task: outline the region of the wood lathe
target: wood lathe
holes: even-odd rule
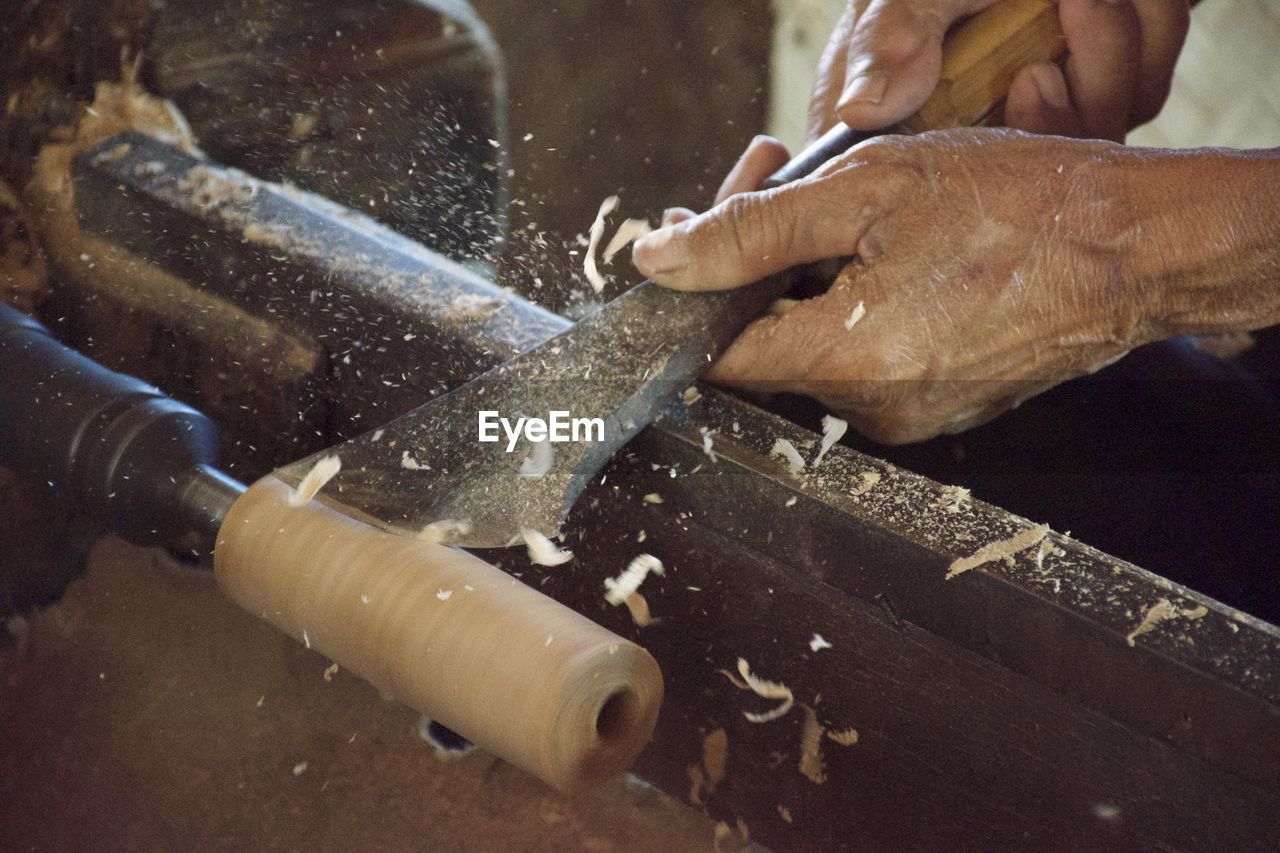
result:
[[[1050,846],[1064,838],[1145,846],[1194,835],[1210,846],[1263,850],[1277,837],[1280,794],[1280,634],[1269,624],[1057,533],[1039,533],[1047,548],[995,550],[1038,526],[979,500],[958,504],[943,486],[841,445],[831,449],[818,472],[801,473],[771,452],[780,438],[813,457],[813,432],[711,387],[682,398],[684,379],[660,387],[662,404],[618,432],[631,441],[561,492],[578,498],[557,508],[575,559],[550,571],[530,564],[522,550],[477,549],[477,557],[383,532],[335,513],[352,460],[316,501],[289,508],[290,488],[335,445],[365,437],[571,328],[570,320],[537,305],[533,289],[501,290],[481,264],[456,262],[458,237],[396,210],[377,222],[352,212],[342,163],[302,166],[277,157],[281,117],[251,108],[276,65],[267,61],[238,77],[193,4],[174,4],[155,24],[157,67],[141,78],[194,122],[199,151],[145,128],[120,128],[65,160],[67,219],[48,241],[58,283],[40,313],[59,336],[118,368],[146,376],[209,414],[245,481],[288,465],[287,484],[264,480],[236,504],[239,487],[212,469],[213,430],[192,409],[140,391],[202,451],[176,466],[192,475],[146,497],[132,474],[75,474],[68,482],[98,484],[89,504],[122,532],[147,517],[139,534],[223,531],[218,578],[237,602],[447,725],[559,785],[622,767],[653,732],[635,773],[779,850],[938,844]],[[643,588],[657,622],[642,628],[603,600],[601,585],[644,551],[668,567]],[[429,433],[383,454],[398,491],[429,482]],[[118,323],[162,330],[190,360],[136,356],[107,333]],[[488,138],[502,140],[501,121],[489,121],[470,143],[449,139],[479,182],[501,171]],[[949,110],[912,128],[983,121],[1000,92],[955,74],[950,91],[978,91],[977,111]],[[24,413],[18,437],[53,442],[57,416],[14,402],[2,411]],[[628,689],[610,681],[583,697],[572,691],[594,672],[612,672],[619,654],[629,662]],[[1159,601],[1198,618],[1168,621],[1129,639]],[[336,524],[351,535],[327,570],[313,557]],[[1053,19],[1051,3],[1021,3],[1020,34]],[[959,68],[983,67],[988,53],[963,40],[952,46]],[[743,717],[779,703],[783,685],[797,707],[763,724]],[[498,184],[454,190],[474,207],[504,195]],[[994,557],[950,582],[949,569],[984,552]],[[667,699],[653,729],[659,686],[648,653],[662,666]],[[533,682],[564,684],[564,693],[512,694]],[[55,346],[25,321],[14,321],[26,341]],[[596,768],[599,743],[626,743]],[[538,584],[541,594],[512,584],[507,572]],[[409,512],[401,527],[414,531],[426,517]],[[60,358],[48,349],[33,362],[46,368]],[[506,656],[495,635],[529,656]],[[43,444],[16,450],[30,464]],[[422,559],[427,571],[407,570],[402,559]],[[145,452],[147,466],[166,462],[165,453]],[[1033,56],[1055,48],[1032,38]],[[263,378],[239,385],[237,370]]]

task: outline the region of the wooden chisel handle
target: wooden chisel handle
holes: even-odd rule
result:
[[[1060,26],[1056,0],[1001,0],[954,26],[945,39],[940,81],[922,108],[889,132],[913,133],[957,127],[998,123],[1006,95],[1017,73],[1031,65],[1063,58],[1067,42]],[[785,184],[810,174],[828,160],[877,133],[855,131],[840,122],[763,183],[764,188]]]

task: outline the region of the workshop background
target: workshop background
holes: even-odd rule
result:
[[[721,827],[703,813],[635,780],[622,780],[573,801],[481,752],[443,761],[419,735],[419,718],[345,672],[329,673],[329,661],[236,609],[219,594],[210,575],[107,537],[93,545],[87,567],[52,604],[7,617],[8,638],[0,642],[0,846],[16,850],[139,849],[707,850],[746,846],[749,826]],[[590,223],[600,199],[618,192],[626,216],[652,216],[671,205],[704,206],[741,148],[762,129],[798,146],[811,73],[841,4],[830,0],[766,0],[505,2],[474,0],[504,58],[510,179],[509,246],[472,260],[495,265],[500,283],[514,277],[546,281],[545,306],[562,310],[588,293],[567,250]],[[1279,3],[1274,0],[1206,0],[1196,13],[1168,109],[1129,141],[1149,145],[1275,146],[1280,139]],[[49,542],[37,493],[0,470],[0,563],[12,574],[46,573],[50,598],[78,571],[74,536],[92,539],[95,531],[68,526]],[[3,296],[18,303],[38,286],[13,278]]]

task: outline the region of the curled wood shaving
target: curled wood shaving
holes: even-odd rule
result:
[[[287,501],[290,506],[299,507],[309,502],[341,469],[341,462],[338,456],[324,456],[316,462],[289,495]]]
[[[784,438],[777,438],[770,452],[771,455],[779,457],[787,462],[790,472],[797,475],[804,473],[805,467],[804,460],[791,442]]]
[[[852,311],[850,316],[844,322],[844,326],[847,331],[851,331],[854,326],[865,316],[866,312],[864,301],[859,301]]]
[[[456,520],[452,519],[443,519],[428,524],[418,533],[418,538],[434,544],[448,544],[470,533],[472,529],[472,523],[467,519]]]
[[[624,600],[634,624],[641,628],[660,622],[660,618],[652,617],[647,601],[641,593],[637,591],[629,594]]]
[[[557,566],[567,562],[573,558],[573,552],[561,549],[557,546],[547,537],[535,529],[522,526],[521,536],[526,545],[529,558],[535,564],[546,566]]]
[[[823,417],[822,424],[823,436],[818,453],[812,464],[812,468],[816,469],[832,446],[842,438],[848,429],[848,422],[828,414]]]
[[[519,472],[519,476],[527,478],[541,478],[550,471],[554,460],[554,449],[549,438],[533,443],[530,453],[522,462]]]
[[[1142,620],[1126,637],[1127,644],[1133,648],[1136,644],[1136,638],[1153,630],[1162,622],[1178,618],[1197,620],[1207,615],[1208,611],[1206,607],[1202,605],[1192,608],[1180,608],[1167,599],[1161,598],[1145,614]]]
[[[717,462],[718,458],[713,449],[713,439],[714,433],[706,427],[702,427],[698,429],[702,439],[702,451],[709,457],[712,462]]]
[[[826,640],[819,634],[815,633],[809,644],[811,651],[816,652],[825,649],[829,649],[833,647],[831,643]]]
[[[336,663],[332,663],[323,671],[323,678],[325,682],[331,682],[333,677],[339,672],[339,665]]]
[[[606,602],[614,606],[622,605],[631,594],[636,592],[650,572],[660,575],[664,575],[664,568],[661,561],[649,554],[640,554],[632,560],[624,571],[615,578],[609,578],[604,581]]]
[[[617,195],[607,197],[602,203],[595,219],[590,228],[588,245],[584,255],[584,274],[596,293],[602,292],[606,283],[605,279],[598,270],[595,255],[605,227],[605,218],[617,207],[619,200]]]
[[[822,754],[822,741],[825,729],[817,720],[816,712],[809,705],[801,705],[805,717],[801,731],[799,769],[801,774],[816,784],[823,784],[827,779],[825,772],[825,764]]]
[[[950,566],[946,575],[947,580],[990,562],[1001,560],[1011,560],[1018,552],[1037,545],[1049,533],[1049,525],[1041,524],[1021,531],[1007,539],[989,543],[981,548],[971,556],[957,559]]]
[[[826,734],[829,739],[842,746],[851,746],[855,744],[859,741],[859,735],[856,728],[851,727],[843,730],[829,730]]]
[[[744,712],[744,717],[749,721],[755,723],[766,723],[780,718],[788,713],[794,704],[794,697],[791,689],[782,684],[758,678],[751,673],[748,663],[744,658],[739,658],[737,662],[738,672],[742,678],[745,687],[763,698],[781,700],[780,704],[770,711],[761,713]]]
[[[682,394],[682,401],[686,406],[690,406],[698,402],[703,397],[695,386],[689,386]]]
[[[626,219],[620,226],[604,250],[603,259],[605,264],[610,264],[616,253],[632,242],[651,233],[653,229],[646,219]]]

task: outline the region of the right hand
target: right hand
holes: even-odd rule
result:
[[[1059,13],[1069,52],[1062,67],[1049,62],[1025,68],[1015,79],[1006,98],[1005,119],[1007,126],[1034,133],[1106,139],[1121,142],[1128,131],[1156,116],[1167,97],[1175,63],[1189,26],[1188,0],[1059,0]],[[810,142],[840,120],[857,130],[880,130],[903,120],[920,108],[939,82],[944,35],[955,21],[991,5],[993,0],[850,0],[821,60],[810,106],[809,133]]]

